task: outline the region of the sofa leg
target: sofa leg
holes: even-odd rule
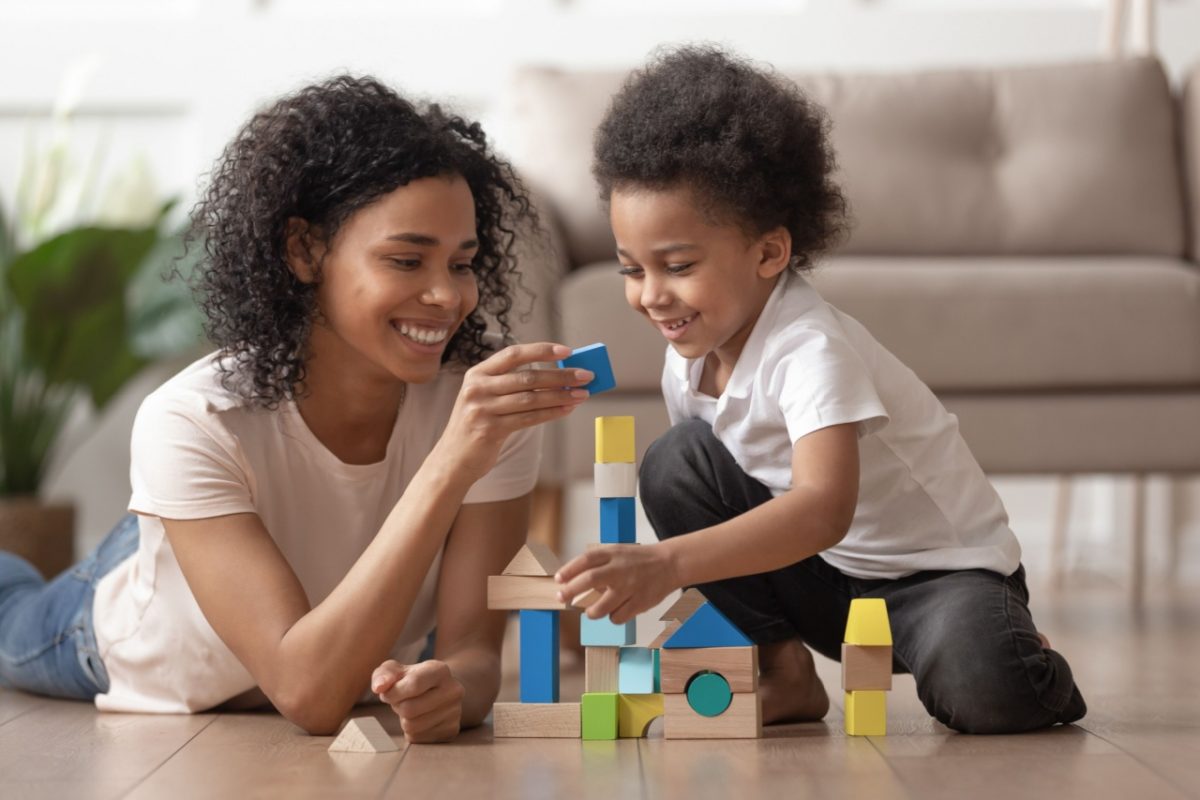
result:
[[[1133,477],[1133,482],[1130,515],[1130,579],[1129,583],[1130,603],[1135,610],[1140,610],[1144,604],[1145,558],[1146,543],[1145,524],[1145,505],[1146,477],[1144,473],[1136,473]]]
[[[1052,590],[1062,590],[1065,585],[1067,540],[1069,531],[1069,525],[1072,508],[1073,476],[1066,474],[1058,474],[1055,481],[1051,539],[1050,564],[1050,579]]]

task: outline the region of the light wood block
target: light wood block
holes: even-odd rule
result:
[[[609,416],[595,418],[595,463],[634,463],[636,459],[635,434],[635,418],[631,416]]]
[[[879,598],[858,598],[851,601],[844,638],[845,643],[863,645],[893,645],[885,599]]]
[[[380,753],[395,751],[400,749],[374,716],[350,719],[328,749],[329,752]]]
[[[844,722],[845,734],[853,736],[886,736],[886,693],[882,691],[845,691]]]
[[[725,678],[734,693],[752,693],[758,690],[758,653],[757,646],[743,647],[695,648],[660,649],[661,691],[668,694],[679,694],[684,692],[688,680],[697,673],[708,671],[718,673]]]
[[[668,622],[657,636],[648,646],[652,649],[660,649],[665,642],[682,626],[682,622],[675,620]]]
[[[631,498],[636,496],[637,482],[637,468],[635,463],[595,463],[594,468],[594,485],[596,498]]]
[[[529,609],[552,610],[563,610],[569,608],[566,603],[557,599],[557,593],[560,587],[552,577],[537,577],[500,575],[488,577],[488,608],[495,610],[525,610]]]
[[[733,695],[729,708],[717,717],[706,717],[696,713],[689,705],[685,694],[664,694],[664,738],[677,739],[762,738],[762,720],[760,699],[758,693],[738,693]]]
[[[664,714],[663,694],[659,693],[649,694],[619,694],[618,699],[618,738],[640,738],[644,737],[651,722]]]
[[[527,542],[505,568],[502,574],[509,576],[523,576],[538,577],[553,576],[561,565],[560,561],[547,544],[539,542]]]
[[[670,606],[666,609],[660,617],[660,621],[677,621],[682,622],[692,615],[699,607],[705,603],[706,599],[698,589],[690,588],[681,594],[679,598]]]
[[[892,673],[893,647],[884,645],[870,646],[843,643],[841,653],[842,675],[842,687],[844,691],[860,691],[867,690],[888,691],[892,690]]]
[[[591,693],[608,693],[617,692],[619,687],[619,661],[620,647],[592,646],[585,648],[585,685],[584,692]]]
[[[493,709],[493,736],[499,738],[579,738],[581,734],[581,712],[579,703],[495,703]]]

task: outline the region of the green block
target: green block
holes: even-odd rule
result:
[[[653,652],[653,692],[657,693],[661,692],[661,677],[660,654],[660,650],[656,649]]]
[[[581,714],[582,740],[614,740],[618,738],[619,709],[619,698],[617,693],[583,693],[581,700]]]

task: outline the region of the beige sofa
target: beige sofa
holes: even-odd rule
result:
[[[994,473],[1200,471],[1200,68],[1177,94],[1156,60],[1135,59],[1013,68],[889,74],[799,74],[791,76],[826,108],[855,223],[851,237],[813,278],[827,299],[859,320],[927,382],[958,417],[965,437],[985,469]],[[642,449],[667,426],[658,389],[665,342],[625,305],[615,265],[613,241],[589,175],[591,135],[623,75],[527,69],[516,76],[505,107],[515,163],[542,197],[541,207],[560,240],[560,259],[533,266],[531,281],[540,294],[531,335],[549,335],[571,344],[605,341],[613,358],[619,389],[588,401],[592,414],[575,416],[549,447],[547,475],[582,480],[591,476],[591,416],[634,413]]]

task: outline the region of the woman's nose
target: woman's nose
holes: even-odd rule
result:
[[[449,272],[435,271],[426,285],[420,299],[427,304],[448,307],[456,306],[461,300],[460,294]]]

